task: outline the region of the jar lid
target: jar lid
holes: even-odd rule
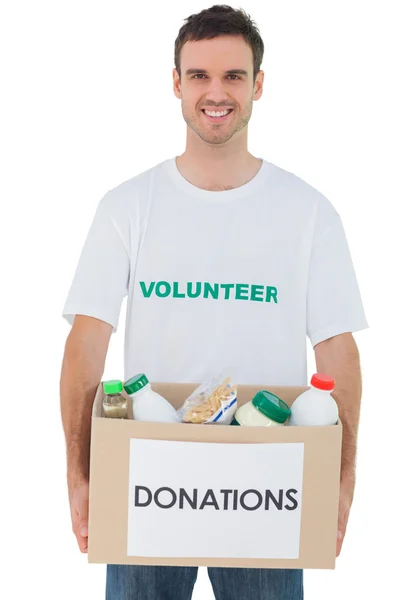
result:
[[[121,393],[123,388],[123,384],[122,381],[118,380],[110,380],[103,383],[103,385],[104,393],[108,395],[109,394],[116,394]]]
[[[277,396],[266,390],[260,390],[255,396],[252,401],[253,405],[263,414],[269,418],[279,423],[284,423],[291,414],[291,410],[287,404]]]
[[[334,389],[335,384],[335,380],[331,377],[322,373],[317,373],[312,376],[311,385],[316,388],[321,390],[330,391]]]
[[[149,382],[145,374],[139,374],[131,378],[124,384],[124,388],[126,392],[130,395],[138,391],[147,385]]]

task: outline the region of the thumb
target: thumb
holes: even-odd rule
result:
[[[88,512],[86,507],[80,507],[79,516],[79,530],[82,537],[87,537],[88,535]]]
[[[87,537],[88,535],[88,530],[87,521],[83,520],[81,520],[79,524],[80,532],[81,536],[83,537]]]

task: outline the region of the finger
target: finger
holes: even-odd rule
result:
[[[86,503],[82,503],[82,505],[77,507],[77,512],[78,520],[83,524],[87,525],[88,517],[88,507]]]
[[[84,538],[87,538],[88,536],[88,529],[87,522],[83,521],[82,520],[79,524],[79,531],[80,535]]]
[[[75,523],[73,529],[73,531],[77,540],[80,551],[83,553],[87,552],[88,548],[88,535],[82,535],[81,533],[81,529],[79,525],[79,523]]]
[[[88,538],[83,537],[78,535],[77,538],[79,548],[82,553],[87,553],[88,551]]]
[[[86,506],[82,506],[79,511],[77,520],[79,528],[80,535],[84,537],[88,537],[88,511]]]
[[[341,530],[338,530],[337,535],[336,558],[337,557],[338,557],[341,551],[342,546],[343,542],[344,536]]]
[[[78,544],[79,548],[82,553],[86,553],[88,549],[88,539],[89,538],[81,536],[78,532],[75,534]]]

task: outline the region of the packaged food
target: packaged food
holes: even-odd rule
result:
[[[152,389],[148,379],[145,374],[140,374],[131,378],[123,385],[126,392],[132,399],[132,404],[133,416],[135,420],[142,421],[169,422],[175,423],[179,422],[179,418],[176,409],[163,397]]]
[[[232,425],[257,426],[265,426],[267,427],[284,425],[291,413],[289,406],[277,396],[266,390],[261,390],[256,394],[252,400],[239,407],[236,412],[233,420]]]
[[[337,424],[339,418],[337,405],[331,394],[335,384],[335,380],[327,375],[321,373],[317,373],[312,376],[310,389],[302,393],[293,403],[291,409],[291,416],[289,421],[289,425],[300,426],[325,426]]]
[[[213,423],[218,424],[230,425],[237,407],[237,385],[231,382],[231,378],[221,375],[217,375],[212,379],[201,384],[187,399],[182,407],[178,411],[178,415],[184,423],[205,424]]]

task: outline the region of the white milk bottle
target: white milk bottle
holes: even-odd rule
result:
[[[151,386],[145,374],[140,374],[131,378],[124,384],[124,388],[127,394],[132,398],[133,404],[132,406],[134,419],[141,421],[170,422],[176,423],[180,421],[176,410],[168,401],[159,394],[152,390]]]
[[[298,396],[291,406],[291,413],[289,421],[289,425],[302,426],[322,426],[333,425],[338,422],[338,407],[330,392],[334,389],[335,381],[333,378],[321,373],[317,373],[312,376],[311,383],[311,388]]]

